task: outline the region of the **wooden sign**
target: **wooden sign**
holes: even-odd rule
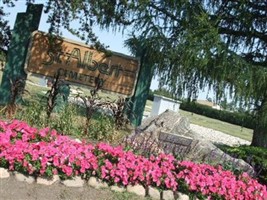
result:
[[[86,85],[91,87],[95,87],[97,81],[100,85],[102,90],[117,93],[128,97],[133,95],[139,70],[139,62],[136,58],[113,52],[111,56],[108,57],[105,53],[101,52],[83,44],[60,38],[50,37],[46,34],[38,31],[33,33],[28,53],[26,65],[26,71],[29,72],[51,77],[58,73],[62,79],[71,82]]]

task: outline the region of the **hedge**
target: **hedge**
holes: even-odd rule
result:
[[[252,129],[256,128],[255,127],[255,120],[251,114],[247,113],[241,113],[225,111],[221,110],[217,110],[205,105],[203,105],[193,102],[184,102],[180,104],[180,109],[191,112],[208,117],[226,122],[244,127]]]

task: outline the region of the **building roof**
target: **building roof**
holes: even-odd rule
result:
[[[211,107],[215,106],[216,104],[212,102],[205,100],[197,100],[196,103],[203,105],[205,105]]]

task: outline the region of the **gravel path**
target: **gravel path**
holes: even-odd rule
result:
[[[214,130],[209,128],[205,128],[205,127],[193,124],[190,124],[190,126],[191,130],[201,135],[205,140],[209,140],[215,143],[221,143],[226,144],[232,146],[236,145],[245,144],[250,145],[250,142],[243,139],[237,138],[238,137],[231,136],[222,132]]]

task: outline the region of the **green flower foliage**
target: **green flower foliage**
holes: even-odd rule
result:
[[[267,183],[267,149],[265,148],[248,146],[246,145],[236,147],[222,146],[220,148],[232,156],[238,158],[245,160],[247,162],[253,167],[257,174],[257,177],[261,183],[266,185]]]

